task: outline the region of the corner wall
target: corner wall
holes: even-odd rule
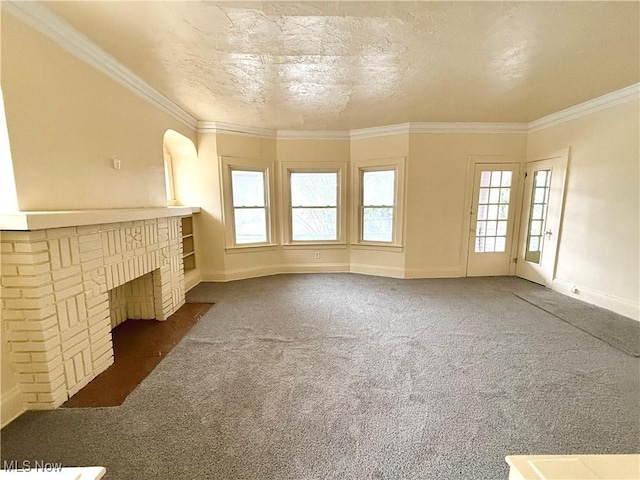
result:
[[[531,133],[528,137],[527,158],[533,160],[555,150],[570,147],[570,152],[567,183],[565,191],[565,207],[558,253],[556,277],[553,288],[563,293],[612,310],[635,319],[639,319],[640,285],[640,198],[639,194],[640,160],[640,102],[635,100]],[[570,290],[575,285],[580,293],[573,295]]]
[[[18,200],[19,210],[55,210],[150,207],[166,206],[163,155],[163,135],[169,127],[195,140],[195,132],[69,53],[7,12],[2,11],[2,83]],[[112,158],[121,159],[121,170],[112,169]]]

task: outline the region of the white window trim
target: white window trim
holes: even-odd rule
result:
[[[225,234],[225,247],[226,251],[256,249],[277,246],[275,209],[274,194],[275,190],[273,173],[274,167],[273,162],[261,160],[230,157],[220,157],[222,199],[223,203],[223,222]],[[231,170],[260,171],[265,174],[265,208],[267,241],[245,244],[237,244],[235,240],[235,224],[231,177]]]
[[[282,233],[283,245],[288,247],[299,246],[342,245],[346,245],[347,241],[347,172],[346,163],[342,162],[320,162],[312,165],[304,162],[281,162],[282,200],[283,209],[282,218],[287,220],[282,222]],[[290,178],[291,173],[337,173],[338,179],[337,226],[338,230],[337,240],[324,240],[294,241],[292,238],[292,212]]]
[[[404,210],[406,190],[405,185],[405,171],[406,157],[397,157],[393,158],[353,160],[352,164],[352,199],[352,227],[353,237],[351,243],[352,247],[370,248],[374,247],[386,250],[401,250],[404,245]],[[363,188],[362,181],[364,171],[382,171],[384,170],[395,170],[395,188],[393,230],[393,238],[391,242],[366,241],[362,239]]]

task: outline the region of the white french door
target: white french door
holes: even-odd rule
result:
[[[475,168],[470,223],[470,229],[467,260],[467,276],[486,276],[509,275],[511,263],[513,256],[513,245],[514,233],[517,229],[515,224],[516,218],[516,202],[519,193],[518,186],[520,175],[520,163],[493,163],[491,164],[476,164]]]
[[[565,184],[569,150],[565,149],[535,161],[526,162],[524,188],[516,275],[542,285],[549,286],[554,279],[563,209]]]

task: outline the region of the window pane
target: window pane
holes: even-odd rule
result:
[[[549,186],[551,178],[551,170],[540,170],[535,172],[533,183],[533,187],[529,220],[527,248],[525,252],[525,261],[539,264],[541,260],[541,256],[544,246],[544,238],[543,233],[546,214]]]
[[[481,173],[480,182],[480,186],[483,187],[489,187],[490,185],[491,172],[489,171],[482,171]]]
[[[506,238],[504,237],[496,237],[495,242],[495,252],[504,252],[506,247]]]
[[[489,203],[499,203],[499,188],[491,188],[490,190],[489,199]]]
[[[487,219],[490,220],[496,220],[498,216],[498,205],[489,205],[488,210],[488,214]]]
[[[475,252],[478,253],[480,253],[484,252],[485,240],[485,238],[483,237],[479,237],[477,238],[476,239]]]
[[[503,171],[502,174],[502,179],[501,186],[506,187],[511,187],[512,173],[511,171]]]
[[[290,177],[291,195],[291,206],[337,206],[338,184],[338,173],[297,173],[293,172]]]
[[[393,208],[385,208],[365,207],[363,213],[363,230],[362,235],[364,241],[393,242]]]
[[[395,170],[389,170],[387,171],[367,171],[363,172],[363,206],[391,206],[395,205]]]
[[[235,229],[235,239],[237,244],[258,243],[267,242],[267,234],[265,208],[247,208],[239,209],[234,209]]]
[[[233,202],[233,207],[265,207],[265,179],[264,172],[260,171],[254,171],[232,170],[231,175],[232,184]]]
[[[337,240],[337,208],[294,208],[292,211],[292,239],[296,241],[327,240]]]
[[[501,183],[501,172],[499,171],[495,171],[491,173],[491,186],[494,187],[499,187]]]
[[[479,205],[478,208],[478,220],[486,220],[487,218],[487,214],[488,210],[487,209],[487,205]]]

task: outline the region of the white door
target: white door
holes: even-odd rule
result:
[[[565,183],[569,151],[566,149],[541,159],[526,163],[518,256],[516,275],[546,286],[550,286],[555,274],[556,263],[563,209]]]
[[[495,164],[477,164],[475,168],[473,194],[467,262],[467,276],[486,276],[509,275],[511,262],[514,255],[512,249],[515,227],[516,210],[515,206],[518,193],[518,180],[520,176],[520,163],[497,163]]]

